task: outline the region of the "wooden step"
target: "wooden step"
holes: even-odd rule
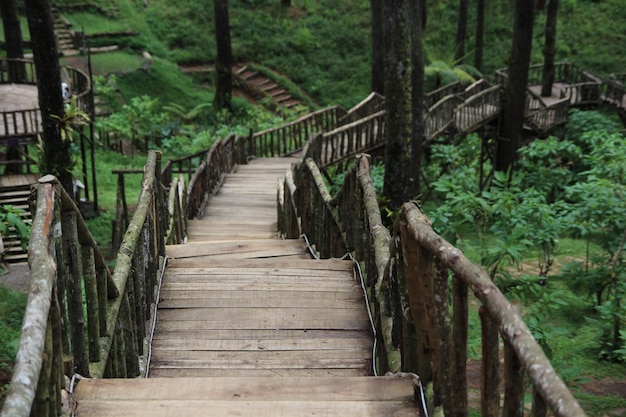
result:
[[[78,383],[73,397],[77,402],[75,415],[95,417],[114,415],[120,417],[145,416],[157,417],[174,415],[188,417],[259,416],[291,417],[318,416],[336,417],[359,416],[377,416],[414,417],[419,415],[415,399],[413,380],[409,378],[377,377],[257,377],[242,378],[229,377],[209,378],[166,378],[83,380]]]

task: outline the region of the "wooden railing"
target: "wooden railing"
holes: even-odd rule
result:
[[[312,157],[315,161],[325,168],[342,162],[361,152],[369,152],[380,147],[384,147],[385,139],[384,133],[385,117],[385,111],[383,110],[351,123],[347,124],[325,133],[321,133],[312,138],[305,149],[305,154]]]
[[[615,74],[609,79],[605,79],[604,84],[603,99],[607,102],[615,106],[622,108],[625,106],[624,99],[626,95],[626,86],[623,81],[625,80],[620,81],[620,78],[615,78]]]
[[[341,126],[353,123],[363,119],[375,113],[385,110],[385,98],[377,92],[372,92],[363,100],[352,108],[344,115],[339,118],[338,125]]]
[[[251,131],[246,144],[246,149],[248,157],[262,157],[283,155],[298,151],[302,149],[309,138],[312,134],[331,130],[338,126],[338,121],[346,112],[341,107],[333,106],[310,113],[298,119],[286,124],[273,128],[254,133]]]
[[[499,338],[504,342],[504,399],[502,415],[516,415],[522,408],[525,387],[523,372],[527,374],[532,384],[534,407],[549,405],[555,416],[585,416],[583,411],[568,389],[556,374],[546,356],[529,331],[517,309],[508,302],[483,269],[471,263],[461,252],[434,232],[427,218],[414,203],[404,203],[391,233],[384,227],[370,175],[368,158],[362,155],[355,166],[347,175],[342,190],[334,197],[330,196],[318,168],[310,158],[305,161],[287,178],[279,191],[279,228],[286,237],[297,237],[304,233],[322,258],[342,256],[349,251],[360,265],[376,331],[377,373],[415,372],[423,382],[432,384],[432,393],[426,402],[443,409],[446,415],[468,415],[467,364],[468,294],[472,293],[480,304],[481,330],[483,337],[481,404],[482,415],[497,416],[501,410]]]
[[[233,171],[237,164],[247,164],[246,143],[246,139],[232,135],[223,140],[219,138],[210,149],[205,160],[200,165],[193,175],[189,182],[187,193],[187,207],[186,215],[188,219],[198,218],[202,216],[204,211],[205,206],[210,196],[215,194],[221,186],[225,175]]]
[[[425,112],[424,129],[424,137],[426,141],[430,141],[440,135],[454,123],[454,111],[459,105],[463,104],[463,99],[455,95],[448,95],[440,100]]]
[[[451,95],[456,95],[462,92],[463,88],[460,82],[453,82],[437,89],[425,95],[424,103],[425,109],[429,109],[435,106],[435,104],[442,100],[444,98]]]
[[[174,224],[184,225],[181,220],[170,222],[171,213],[182,213],[181,209],[168,209],[163,194],[160,173],[160,153],[154,151],[149,153],[137,208],[124,237],[113,274],[88,230],[76,206],[54,177],[46,176],[39,181],[29,251],[31,282],[22,332],[11,385],[2,412],[2,416],[26,417],[30,415],[53,416],[61,414],[63,392],[70,389],[65,383],[64,375],[72,379],[76,373],[84,377],[136,377],[144,372],[148,353],[144,349],[146,323],[154,318],[155,291],[164,259],[166,241],[176,242],[177,238],[165,237],[177,233]],[[169,188],[174,195],[168,201],[175,205],[183,199],[178,194],[180,186]]]
[[[0,83],[5,84],[9,83],[22,84],[37,84],[36,72],[35,70],[34,61],[26,59],[14,59],[0,58]]]
[[[211,149],[204,149],[182,158],[169,159],[163,168],[162,173],[163,183],[166,187],[170,186],[174,174],[186,174],[187,183],[191,178],[191,177],[200,164],[206,157],[210,150]]]
[[[570,101],[569,97],[563,98],[547,106],[544,100],[529,89],[526,89],[526,98],[525,123],[538,132],[543,132],[566,123],[568,119],[568,114],[570,106]]]
[[[0,137],[8,137],[17,138],[24,142],[19,144],[31,143],[35,140],[35,136],[42,131],[41,118],[37,103],[33,103],[33,107],[29,109],[23,109],[4,111],[0,112]],[[91,84],[88,75],[81,70],[69,67],[62,67],[62,72],[66,77],[73,96],[72,99],[76,107],[91,117],[94,115]],[[36,74],[33,61],[22,59],[6,59],[0,59],[0,83],[37,84]],[[20,74],[17,80],[15,74]]]
[[[492,120],[500,116],[501,102],[501,86],[497,85],[489,87],[485,82],[478,84],[473,84],[474,88],[466,91],[467,97],[465,101],[454,110],[454,123],[456,131],[461,133],[470,132],[476,129],[488,121]]]

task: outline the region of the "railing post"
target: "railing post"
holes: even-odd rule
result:
[[[499,362],[499,337],[497,328],[490,317],[485,305],[479,308],[479,314],[481,322],[482,346],[481,385],[481,413],[482,417],[499,417],[500,404],[499,381],[500,383]]]
[[[94,253],[93,248],[86,246],[81,247],[82,257],[82,267],[84,275],[84,282],[86,303],[89,347],[89,360],[92,362],[98,362],[100,359],[100,349],[99,340],[100,334],[99,301],[97,288]]]
[[[68,315],[71,323],[70,327],[72,351],[75,363],[75,371],[83,376],[89,376],[89,362],[85,337],[85,320],[82,300],[81,279],[82,275],[79,251],[78,235],[75,212],[71,211],[62,214],[62,222],[64,254],[65,262],[67,266],[66,270],[69,274],[67,278]]]

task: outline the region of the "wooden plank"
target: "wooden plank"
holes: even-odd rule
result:
[[[227,328],[230,329],[331,329],[364,329],[369,328],[369,321],[366,317],[353,320],[345,319],[326,319],[324,320],[312,318],[305,320],[301,319],[298,321],[294,319],[290,319],[283,314],[278,314],[274,315],[266,314],[267,318],[260,323],[258,319],[252,318],[240,318],[236,321],[228,320],[224,321],[207,319],[205,320],[162,320],[156,325],[157,331],[168,331],[180,329],[184,329],[196,331],[198,330]]]
[[[269,239],[265,241],[252,240],[242,241],[230,241],[191,243],[183,245],[169,245],[165,248],[168,258],[184,258],[202,256],[227,257],[235,257],[239,256],[248,258],[280,256],[285,255],[293,255],[307,253],[307,249],[300,241]]]
[[[334,338],[347,339],[351,338],[358,339],[372,337],[372,332],[370,328],[365,329],[353,330],[342,330],[340,331],[328,329],[295,329],[291,330],[287,329],[249,329],[244,332],[237,329],[223,329],[201,330],[195,331],[194,335],[196,339],[235,340],[240,340],[253,339],[257,341],[270,340],[277,340],[305,338],[309,338],[330,339]],[[163,331],[155,335],[155,340],[164,337],[172,338],[176,337],[181,338],[189,334],[189,331],[173,328],[168,332]]]
[[[96,398],[101,400],[124,401],[140,399],[147,400],[175,399],[184,398],[190,400],[231,400],[239,402],[256,401],[264,402],[269,401],[358,401],[366,399],[368,401],[411,401],[414,395],[412,380],[408,378],[378,377],[358,378],[256,378],[245,379],[225,377],[223,378],[183,378],[178,380],[164,379],[117,379],[81,380],[76,387],[76,396],[84,401]]]
[[[241,259],[236,261],[236,266],[240,268],[253,268],[280,269],[287,268],[291,269],[318,270],[333,270],[342,271],[353,270],[353,262],[348,260],[330,259],[321,260],[308,258],[308,259],[295,261],[291,260],[285,260],[281,258],[259,258],[257,259]],[[167,269],[177,268],[182,267],[186,268],[203,267],[209,266],[212,268],[226,268],[230,269],[234,266],[232,261],[224,260],[216,260],[211,262],[210,265],[203,263],[194,264],[194,259],[174,258],[174,259],[169,258],[167,265]]]
[[[186,309],[163,309],[158,311],[159,326],[164,325],[168,322],[173,322],[182,328],[205,328],[209,329],[218,328],[235,328],[235,326],[246,326],[241,328],[273,328],[280,329],[284,328],[307,329],[360,329],[369,327],[369,321],[363,309],[351,309],[331,310],[323,308],[190,308]]]
[[[331,309],[349,309],[362,308],[363,298],[360,294],[325,292],[308,292],[306,298],[294,297],[292,293],[283,292],[277,293],[272,291],[263,293],[248,291],[232,291],[228,292],[220,291],[210,292],[188,291],[162,291],[159,303],[159,309],[210,307],[219,307],[223,308],[230,307],[315,307]]]
[[[371,358],[371,350],[310,350],[288,351],[209,351],[187,350],[183,351],[171,350],[158,350],[152,353],[151,364],[158,364],[178,361],[182,362],[193,361],[201,363],[221,363],[223,368],[228,368],[231,364],[235,367],[242,368],[235,365],[254,363],[258,367],[280,368],[294,361],[299,368],[301,363],[312,363],[304,367],[314,368],[327,367],[337,368],[350,367],[352,366],[343,366],[345,362],[359,362],[361,367],[364,361],[370,362]],[[335,366],[326,366],[330,364]]]
[[[253,271],[245,270],[235,271],[230,275],[222,268],[219,270],[211,270],[207,268],[207,272],[187,271],[182,268],[175,271],[170,271],[166,272],[165,277],[167,283],[182,282],[240,282],[249,282],[253,284],[257,282],[269,283],[298,283],[304,281],[312,284],[323,285],[328,281],[332,283],[342,282],[353,283],[352,274],[348,273],[342,273],[331,271],[319,271],[319,276],[314,275],[301,270],[301,273],[262,273],[258,274]]]
[[[188,368],[178,369],[162,369],[156,368],[150,370],[150,378],[157,378],[202,377],[240,377],[244,378],[261,377],[319,377],[323,376],[338,377],[345,377],[368,376],[372,374],[369,371],[356,369],[284,369],[280,368],[270,369],[257,369],[253,370],[249,369],[192,369]]]
[[[129,417],[134,416],[169,417],[177,415],[193,417],[198,416],[257,416],[261,417],[270,416],[310,417],[315,415],[331,417],[360,416],[374,416],[415,417],[416,413],[414,406],[408,401],[400,403],[388,402],[374,402],[370,404],[364,401],[342,402],[258,402],[251,402],[247,403],[224,401],[190,401],[182,400],[135,401],[113,402],[87,401],[81,404],[81,410],[76,416],[106,416]]]
[[[306,282],[302,283],[265,283],[261,281],[253,283],[247,282],[235,282],[228,285],[221,283],[208,283],[204,282],[196,283],[170,283],[166,282],[162,284],[163,290],[216,291],[222,290],[227,291],[290,291],[288,292],[298,291],[302,292],[301,297],[306,297],[306,293],[313,291],[332,291],[353,293],[360,290],[360,286],[355,283],[346,283],[342,282],[332,283],[315,283],[315,285]]]

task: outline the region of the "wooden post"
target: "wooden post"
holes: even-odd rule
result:
[[[499,417],[500,402],[499,385],[500,378],[499,371],[499,341],[498,330],[489,316],[488,312],[484,306],[480,306],[479,313],[481,322],[482,342],[482,361],[481,384],[481,413],[482,417]]]
[[[84,283],[87,312],[88,337],[89,343],[89,360],[92,362],[98,362],[100,359],[100,346],[99,341],[100,335],[99,302],[95,266],[94,253],[93,248],[86,246],[81,247],[82,257],[82,266],[84,277]]]
[[[451,389],[453,409],[453,415],[463,417],[468,416],[467,381],[467,350],[468,328],[468,291],[467,287],[456,275],[453,279],[453,345],[452,349],[453,353],[453,362],[451,367],[452,375]]]
[[[436,261],[433,288],[434,296],[432,300],[433,309],[431,341],[432,345],[434,375],[433,376],[433,383],[435,398],[439,400],[442,406],[446,415],[452,415],[453,405],[451,399],[450,370],[452,369],[451,358],[451,328],[449,308],[448,271],[449,270]]]
[[[126,377],[136,377],[141,372],[139,371],[138,344],[143,346],[143,339],[139,343],[135,333],[135,324],[132,317],[133,313],[129,302],[129,298],[126,295],[122,301],[120,316],[121,320],[122,334],[124,347],[125,369]]]
[[[67,284],[68,308],[68,314],[70,322],[70,327],[72,350],[75,363],[75,371],[83,376],[89,376],[89,362],[85,337],[85,321],[82,298],[82,287],[81,279],[82,275],[79,251],[78,236],[76,221],[76,213],[72,211],[62,214],[63,244],[64,242],[64,257],[69,275],[66,280]]]
[[[521,363],[510,343],[505,340],[504,345],[505,386],[503,411],[503,415],[507,417],[524,417],[524,377]]]

